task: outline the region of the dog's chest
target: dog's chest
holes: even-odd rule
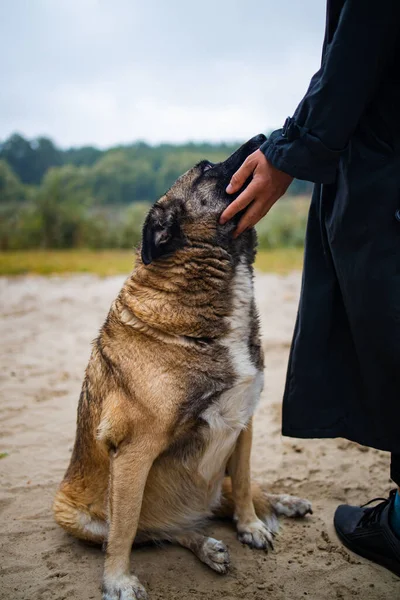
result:
[[[252,318],[257,318],[251,312],[251,306],[253,295],[253,288],[251,276],[248,267],[242,263],[238,266],[234,280],[232,313],[229,318],[229,331],[221,343],[227,348],[231,363],[226,367],[233,370],[235,380],[233,386],[221,394],[219,398],[200,415],[206,422],[208,426],[206,437],[206,449],[202,457],[199,469],[200,473],[206,478],[210,478],[223,467],[232,451],[240,432],[246,425],[253,414],[259,399],[263,384],[263,372],[257,369],[250,356],[249,339]]]

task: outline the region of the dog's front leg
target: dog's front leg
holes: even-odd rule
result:
[[[252,441],[252,418],[245,429],[241,432],[238,439],[233,453],[228,462],[228,472],[231,477],[232,483],[232,493],[234,504],[234,519],[237,528],[239,541],[253,547],[267,549],[269,544],[273,548],[273,535],[265,523],[258,518],[255,511],[252,497],[250,467],[250,460]]]
[[[131,549],[137,530],[146,480],[151,467],[161,449],[154,435],[122,443],[111,457],[109,500],[110,524],[104,572],[103,587],[103,600],[143,600],[147,598],[146,592],[136,576],[130,574],[130,557]]]

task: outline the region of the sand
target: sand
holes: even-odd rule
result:
[[[91,276],[32,278],[0,279],[1,311],[1,404],[0,451],[8,454],[0,460],[0,499],[1,523],[0,596],[1,600],[99,599],[103,557],[101,549],[89,546],[70,537],[53,522],[51,510],[52,497],[67,465],[74,438],[76,408],[83,373],[90,351],[90,346],[122,281],[121,277],[101,279]],[[232,567],[228,575],[220,577],[202,564],[187,550],[169,545],[132,550],[132,563],[152,600],[223,599],[275,600],[400,599],[400,580],[389,572],[347,551],[337,540],[332,525],[333,512],[338,502],[362,503],[375,496],[386,495],[390,488],[388,455],[344,440],[299,440],[283,438],[280,433],[280,412],[286,365],[300,287],[300,274],[294,273],[288,276],[256,275],[256,291],[262,319],[263,342],[266,353],[266,386],[255,419],[255,436],[252,461],[254,477],[269,483],[272,491],[288,492],[307,497],[313,502],[314,515],[301,520],[284,520],[274,551],[268,554],[241,546],[230,524],[211,523],[208,530],[213,536],[224,540],[230,548]]]

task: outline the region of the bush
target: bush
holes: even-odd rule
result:
[[[51,177],[43,191],[29,202],[0,205],[0,250],[38,248],[81,248],[102,249],[115,248],[128,249],[137,246],[140,241],[143,223],[150,206],[147,202],[135,203],[128,206],[90,206],[90,200],[85,202],[83,194],[79,203],[77,197],[69,198],[59,180],[59,173],[55,178]],[[284,247],[302,247],[304,242],[309,200],[288,197],[280,200],[257,226],[259,249],[272,249]]]
[[[287,197],[282,199],[275,204],[267,215],[257,226],[258,240],[260,249],[270,249],[282,247],[302,247],[304,243],[308,211],[310,202],[308,198],[293,198]]]
[[[149,207],[148,203],[160,197],[183,172],[205,157],[214,162],[222,161],[236,148],[237,144],[191,144],[179,145],[163,144],[154,147],[140,142],[103,151],[90,147],[61,151],[47,137],[29,141],[17,134],[0,144],[0,249],[56,248],[131,248],[139,243],[144,219]],[[301,181],[293,181],[288,197],[279,201],[257,227],[260,249],[303,246],[309,200],[305,197],[309,192],[311,184]]]
[[[85,246],[93,249],[122,248],[128,249],[137,246],[141,240],[142,228],[144,220],[150,207],[149,203],[141,202],[143,203],[135,203],[129,206],[103,207],[104,208],[95,207],[89,211],[86,220],[86,226],[84,236]]]

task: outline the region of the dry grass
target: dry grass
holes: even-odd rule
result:
[[[295,270],[302,270],[303,266],[303,259],[304,253],[303,248],[278,248],[280,249],[266,250],[262,250],[257,253],[256,261],[255,265],[257,269],[263,272],[270,272],[280,274],[286,274]]]
[[[81,249],[61,251],[56,250],[42,251],[37,250],[0,252],[0,275],[9,276],[31,274],[43,275],[81,273],[91,273],[102,276],[121,274],[128,274],[132,269],[134,258],[133,251],[125,250],[116,250],[94,251]],[[271,272],[284,274],[294,270],[302,269],[303,252],[300,248],[283,248],[258,252],[256,263],[256,268],[264,272]]]
[[[81,249],[77,250],[52,250],[44,251],[34,250],[1,252],[0,257],[0,275],[9,275],[35,274],[42,275],[81,273],[92,273],[101,276],[129,273],[132,269],[134,258],[133,251],[123,250],[114,250],[96,251]]]

